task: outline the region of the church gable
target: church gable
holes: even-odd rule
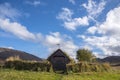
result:
[[[65,56],[65,54],[60,50],[59,50],[52,55],[54,56]]]
[[[63,57],[70,61],[70,60],[69,56],[60,49],[59,49],[56,51],[48,57],[48,59],[49,61],[55,57]]]
[[[66,71],[66,63],[67,65],[70,61],[70,59],[68,55],[61,50],[59,49],[56,51],[48,57],[48,62],[49,60],[53,67],[54,72],[55,71],[59,70]]]

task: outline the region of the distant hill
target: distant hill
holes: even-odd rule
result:
[[[42,59],[33,55],[22,51],[16,50],[5,48],[0,48],[0,60],[1,60],[5,61],[7,58],[12,57],[19,56],[20,59],[25,60],[34,61],[32,60],[38,61],[42,61]]]
[[[103,62],[116,63],[120,63],[120,56],[109,56],[107,57],[102,59],[98,58],[97,61],[99,62]]]

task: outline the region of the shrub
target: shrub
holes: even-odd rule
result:
[[[51,65],[47,62],[32,62],[28,61],[30,62],[24,61],[6,61],[4,67],[6,68],[10,68],[18,70],[24,70],[37,71],[45,71],[49,72],[50,70]]]
[[[85,61],[90,62],[94,62],[96,59],[95,55],[92,54],[92,51],[91,51],[87,49],[79,49],[77,52],[76,59],[79,61]]]
[[[101,63],[92,63],[84,62],[81,62],[77,63],[67,64],[67,69],[68,73],[73,72],[99,72],[106,71],[110,71],[111,69],[110,65],[107,63],[99,64]]]
[[[90,64],[90,71],[95,72],[101,72],[101,68],[102,69],[100,64],[96,63],[92,64]]]
[[[104,72],[104,70],[107,71],[111,71],[112,69],[109,63],[104,63],[102,64],[103,70]]]

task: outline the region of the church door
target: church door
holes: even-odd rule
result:
[[[63,56],[56,56],[58,57],[54,57],[54,61],[53,68],[55,71],[65,71],[66,69],[65,57]]]

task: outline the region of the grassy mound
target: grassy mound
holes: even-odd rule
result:
[[[111,65],[110,67],[109,63],[100,63],[102,64],[98,63],[92,63],[84,62],[81,62],[77,63],[73,63],[67,64],[67,71],[70,72],[97,72],[110,71],[112,70]]]

